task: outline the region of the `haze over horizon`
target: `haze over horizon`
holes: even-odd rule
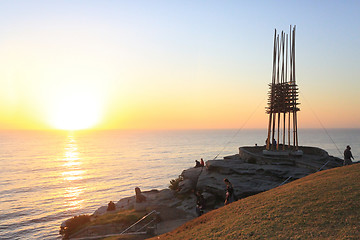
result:
[[[268,85],[271,81],[273,41],[274,29],[288,33],[290,25],[296,25],[296,77],[299,88],[300,111],[298,115],[299,128],[360,128],[360,100],[358,96],[360,70],[358,66],[360,60],[359,1],[302,1],[297,2],[279,1],[275,2],[263,1],[246,2],[238,1],[219,2],[215,1],[58,1],[0,1],[0,129],[194,129],[249,128],[266,128],[268,119],[265,109],[267,102]]]

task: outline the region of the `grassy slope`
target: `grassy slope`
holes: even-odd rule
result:
[[[154,238],[155,239],[203,239],[325,239],[360,239],[360,163],[350,166],[342,167],[316,173],[274,189],[241,200],[208,213],[185,224],[171,232]]]

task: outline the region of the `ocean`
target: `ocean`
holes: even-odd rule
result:
[[[61,239],[59,232],[59,226],[63,221],[76,215],[85,214],[92,214],[98,207],[107,205],[109,201],[117,201],[122,198],[134,195],[134,188],[138,186],[141,190],[162,189],[167,188],[170,180],[178,177],[183,170],[195,166],[195,160],[202,158],[206,160],[221,159],[225,156],[236,154],[239,146],[264,145],[266,137],[266,130],[204,130],[140,131],[125,130],[81,131],[70,132],[62,131],[0,131],[0,239]],[[299,129],[299,145],[319,147],[327,151],[331,155],[342,158],[342,153],[347,145],[351,145],[355,160],[359,160],[360,152],[360,129]]]

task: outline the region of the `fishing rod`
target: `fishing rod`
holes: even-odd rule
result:
[[[260,105],[262,105],[266,97],[264,97],[259,103],[252,113],[250,115],[243,124],[235,133],[230,139],[228,142],[226,142],[224,146],[219,153],[215,156],[213,160],[216,160],[217,158],[225,149],[239,133],[246,125],[251,118],[252,118],[255,113],[259,109]]]
[[[336,148],[340,155],[341,157],[342,153],[339,149],[337,145],[330,135],[327,130],[324,126],[315,112],[312,108],[311,106],[302,93],[301,91],[300,93],[302,97],[305,101],[306,102],[309,104],[309,107],[311,111],[321,126],[324,131],[332,142]]]

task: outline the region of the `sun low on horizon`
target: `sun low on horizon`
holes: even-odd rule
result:
[[[97,106],[97,101],[90,96],[82,95],[81,93],[75,96],[65,96],[62,98],[58,99],[51,112],[49,118],[49,125],[56,129],[67,130],[79,130],[88,129],[93,127],[98,124],[101,117],[99,108]]]
[[[41,111],[45,112],[44,117],[46,122],[51,128],[65,130],[77,130],[90,129],[101,123],[103,118],[104,110],[106,104],[104,94],[105,96],[105,91],[102,86],[103,80],[101,76],[98,76],[102,73],[97,74],[93,71],[90,75],[87,71],[75,71],[65,70],[62,72],[57,72],[57,76],[49,75],[48,77],[55,86],[49,85],[44,85],[44,91],[41,97],[42,102],[37,104],[42,106]],[[47,101],[43,101],[45,98]]]
[[[62,130],[80,130],[92,128],[101,122],[106,104],[105,99],[106,89],[103,85],[106,80],[105,70],[98,66],[96,67],[87,62],[85,58],[81,58],[82,62],[88,64],[90,68],[90,70],[72,61],[73,54],[68,54],[69,60],[64,57],[59,57],[50,64],[46,65],[43,62],[41,66],[34,66],[30,69],[26,68],[22,69],[23,77],[26,81],[21,81],[16,87],[17,91],[13,101],[13,107],[26,112],[22,118],[28,120],[21,123],[27,128],[34,128],[39,127],[47,129]],[[32,120],[36,122],[32,126],[28,126],[27,122],[31,122]],[[21,118],[14,113],[16,118]]]

